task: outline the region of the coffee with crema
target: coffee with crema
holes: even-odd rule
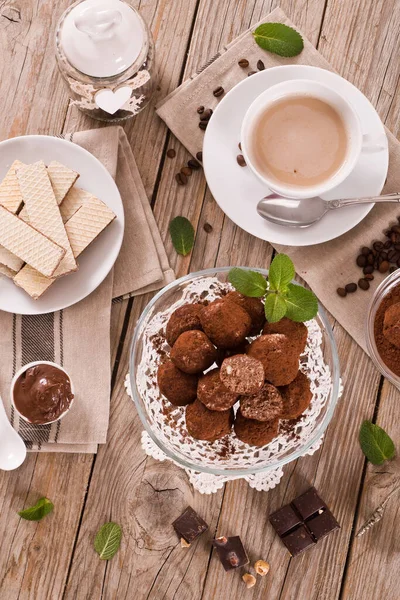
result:
[[[317,98],[304,95],[294,95],[274,102],[263,111],[255,125],[249,147],[255,167],[260,173],[269,179],[275,179],[278,183],[290,186],[307,187],[322,184],[333,176],[340,168],[345,160],[348,147],[348,136],[344,122],[338,112],[329,104]]]

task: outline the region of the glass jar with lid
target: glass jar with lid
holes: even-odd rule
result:
[[[114,122],[123,121],[137,115],[149,102],[155,87],[154,41],[148,27],[136,9],[126,0],[78,0],[67,9],[60,18],[56,32],[56,55],[58,66],[71,94],[73,104],[86,114],[98,120]]]

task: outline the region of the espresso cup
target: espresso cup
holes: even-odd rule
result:
[[[282,82],[271,87],[257,97],[246,112],[242,125],[241,134],[241,141],[242,151],[247,164],[253,172],[265,185],[268,189],[282,196],[298,199],[303,199],[323,195],[342,183],[350,174],[358,161],[363,145],[363,138],[360,120],[352,105],[342,96],[329,86],[314,81],[301,79]],[[284,100],[296,96],[309,97],[323,101],[335,109],[341,118],[345,128],[347,139],[347,149],[342,163],[336,172],[330,177],[317,185],[305,186],[288,185],[283,182],[279,182],[276,178],[268,177],[265,172],[260,172],[256,165],[251,142],[256,131],[258,121],[262,114],[272,105],[278,101]]]

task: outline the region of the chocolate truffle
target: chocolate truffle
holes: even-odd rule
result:
[[[231,391],[225,387],[220,378],[220,369],[215,368],[200,377],[197,390],[197,397],[209,410],[218,411],[226,410],[232,407],[238,399],[239,395]]]
[[[259,334],[266,320],[264,305],[260,298],[247,297],[236,291],[232,291],[227,294],[225,298],[227,301],[231,301],[240,306],[248,313],[251,319],[251,329],[249,335],[254,336]]]
[[[263,335],[255,339],[250,345],[247,351],[248,356],[252,357],[262,362],[265,372],[265,379],[276,387],[279,386],[287,385],[294,380],[298,372],[299,366],[299,355],[297,349],[291,345],[289,339],[284,334],[270,334],[268,335]]]
[[[270,421],[279,418],[283,410],[283,401],[279,390],[270,384],[265,383],[262,389],[257,394],[250,396],[240,396],[240,407],[241,413],[245,418],[260,421]]]
[[[251,319],[249,315],[243,308],[232,302],[220,299],[212,302],[207,306],[203,308],[200,314],[200,320],[204,331],[212,342],[219,348],[233,348],[243,343],[251,330]]]
[[[221,382],[231,391],[243,395],[252,395],[257,393],[264,386],[265,375],[263,366],[261,362],[253,358],[246,355],[235,355],[224,360],[221,367],[220,374]]]
[[[197,395],[197,389],[198,377],[197,375],[185,373],[178,369],[170,359],[160,365],[158,369],[157,378],[160,391],[174,406],[183,406],[195,400]]]
[[[312,393],[310,389],[310,383],[308,378],[303,372],[299,371],[295,379],[288,385],[280,388],[280,389],[283,400],[283,409],[280,418],[285,419],[294,419],[298,417],[307,409],[311,402],[312,398]]]
[[[304,353],[308,335],[308,329],[304,323],[295,322],[285,317],[276,323],[266,323],[263,329],[263,334],[283,334],[287,336],[291,342],[295,345],[298,350],[299,354]]]
[[[183,332],[191,330],[201,330],[202,328],[199,317],[200,311],[204,308],[202,304],[194,303],[196,304],[186,304],[180,307],[173,312],[166,327],[166,339],[169,345],[172,347],[177,339]]]
[[[192,330],[181,334],[176,341],[171,351],[171,360],[180,370],[191,374],[198,373],[209,368],[216,361],[216,350],[208,338],[202,331]]]
[[[217,357],[216,361],[219,367],[223,362],[226,358],[240,354],[245,354],[250,343],[246,340],[239,346],[232,348],[223,349],[219,348],[217,350]]]
[[[197,399],[193,404],[189,404],[186,408],[186,426],[190,435],[196,439],[213,442],[221,438],[230,433],[233,421],[234,415],[232,408],[225,411],[210,411]]]
[[[240,408],[236,414],[234,425],[234,429],[237,437],[243,442],[255,446],[263,446],[269,443],[277,436],[278,432],[279,420],[277,419],[263,422],[245,418],[242,414]]]
[[[386,310],[384,315],[383,334],[390,343],[400,349],[400,302],[392,305]]]

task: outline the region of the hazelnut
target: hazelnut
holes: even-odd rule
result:
[[[242,577],[242,579],[246,585],[247,588],[249,589],[253,587],[256,583],[256,578],[252,575],[249,573],[245,573]]]
[[[181,537],[180,542],[182,548],[186,548],[190,547],[190,543],[188,543],[183,537],[182,539]]]
[[[228,541],[226,537],[225,536],[221,536],[221,537],[216,538],[216,542],[221,545],[225,545],[227,542]]]
[[[270,566],[266,561],[262,560],[259,560],[255,562],[254,568],[257,574],[261,576],[265,576],[269,572]]]

